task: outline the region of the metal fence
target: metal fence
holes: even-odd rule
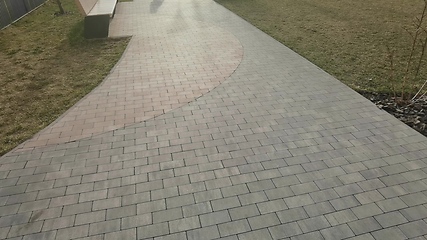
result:
[[[5,27],[18,19],[24,15],[42,4],[46,0],[0,0],[0,29],[4,28]]]

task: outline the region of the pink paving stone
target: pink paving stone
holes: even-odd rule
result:
[[[216,26],[203,22],[187,19],[145,14],[133,14],[138,8],[138,4],[119,4],[114,18],[110,26],[110,37],[133,36],[128,47],[121,59],[106,79],[99,86],[52,124],[29,140],[20,145],[19,149],[24,150],[86,138],[104,132],[113,130],[155,117],[182,106],[207,93],[220,84],[230,76],[238,66],[243,56],[243,49],[239,41],[229,32]]]

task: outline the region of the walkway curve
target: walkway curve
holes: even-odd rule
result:
[[[136,16],[117,13],[110,30],[110,37],[133,36],[126,50],[121,59],[101,85],[95,89],[52,124],[29,140],[19,146],[17,150],[24,151],[35,148],[64,143],[86,138],[105,132],[121,128],[155,117],[182,106],[207,93],[229,77],[235,70],[243,58],[243,49],[240,43],[231,33],[213,25],[189,19],[177,19],[165,17],[157,17],[146,18],[138,24],[134,24],[142,18]],[[126,27],[130,22],[132,26],[139,26],[131,28]]]

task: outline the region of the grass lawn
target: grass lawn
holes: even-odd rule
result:
[[[12,149],[48,125],[99,84],[105,77],[121,56],[128,43],[129,39],[84,40],[83,36],[83,18],[78,11],[73,0],[61,0],[63,7],[68,14],[61,16],[54,16],[58,9],[54,1],[49,1],[43,6],[9,27],[0,31],[0,156]]]
[[[421,14],[423,6],[423,0],[382,0],[366,1],[344,0],[216,0],[221,4],[284,44],[308,59],[357,91],[369,91],[390,93],[402,77],[406,67],[406,59],[409,54],[411,45],[411,37],[404,29],[411,29],[413,18]],[[415,82],[416,87],[406,85],[405,92],[414,93],[415,89],[427,78],[427,69],[424,61],[424,66],[421,70],[420,76]],[[390,70],[389,52],[393,52],[394,72],[394,77],[390,78]]]

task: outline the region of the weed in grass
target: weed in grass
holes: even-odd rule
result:
[[[424,4],[422,8],[420,16],[415,17],[410,28],[405,29],[410,37],[410,41],[408,44],[408,52],[404,59],[404,68],[402,72],[397,72],[395,63],[396,59],[394,50],[391,50],[390,47],[387,47],[388,52],[389,72],[388,82],[390,83],[393,94],[393,98],[396,104],[403,105],[412,104],[421,99],[423,99],[427,91],[423,89],[427,85],[427,80],[420,86],[418,86],[419,79],[419,74],[425,64],[425,52],[427,45],[427,28],[425,23],[427,16],[427,0],[423,0]],[[413,92],[406,89],[412,88]]]
[[[0,155],[4,154],[48,125],[73,105],[101,82],[118,60],[126,47],[129,39],[119,39],[87,40],[83,38],[83,18],[78,12],[73,0],[61,0],[67,14],[55,16],[58,7],[55,2],[49,1],[43,6],[0,32]]]

